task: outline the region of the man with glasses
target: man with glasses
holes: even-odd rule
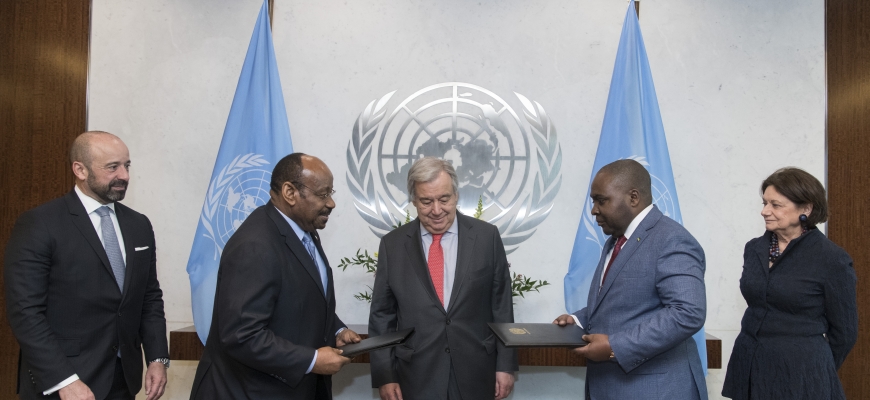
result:
[[[511,393],[517,364],[516,351],[505,348],[494,336],[488,327],[487,322],[513,323],[512,292],[505,251],[497,227],[457,213],[458,187],[456,172],[448,161],[426,156],[416,161],[408,172],[408,194],[417,211],[418,218],[384,236],[380,244],[368,333],[373,337],[414,326],[415,332],[402,346],[371,352],[372,386],[379,389],[381,399],[503,399]]]
[[[221,256],[215,298],[214,313],[205,350],[197,370],[190,399],[331,399],[331,376],[350,361],[333,347],[359,342],[359,336],[345,326],[335,313],[335,297],[332,273],[316,230],[325,228],[333,207],[333,176],[328,167],[318,158],[294,152],[277,162],[271,177],[270,202],[252,212],[229,240]]]

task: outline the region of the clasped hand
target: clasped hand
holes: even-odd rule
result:
[[[323,375],[332,375],[338,372],[342,367],[350,362],[349,358],[342,356],[342,350],[327,346],[318,349],[314,367],[312,369],[312,373]],[[358,343],[361,339],[357,333],[349,329],[343,329],[336,337],[336,345],[340,347],[352,343]]]
[[[590,360],[599,362],[609,360],[612,350],[610,346],[608,334],[588,334],[582,336],[582,339],[588,343],[586,346],[577,348],[573,350],[576,354],[581,355]],[[563,327],[571,324],[575,324],[573,317],[567,314],[563,314],[556,318],[553,323]]]

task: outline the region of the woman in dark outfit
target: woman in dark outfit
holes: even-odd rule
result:
[[[841,248],[826,238],[815,226],[827,220],[827,205],[824,188],[819,181],[805,171],[795,168],[784,168],[775,172],[762,183],[763,215],[767,232],[762,236],[751,240],[745,246],[743,271],[740,283],[740,289],[748,305],[729,362],[722,395],[734,399],[846,399],[837,372],[857,339],[856,275],[849,255]]]

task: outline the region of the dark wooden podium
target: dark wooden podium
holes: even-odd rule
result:
[[[519,365],[524,366],[568,366],[577,367],[587,365],[584,357],[576,355],[567,348],[527,348],[529,349],[518,349]],[[189,326],[184,328],[176,330],[170,332],[170,359],[175,360],[200,360],[204,347],[197,336],[194,326]],[[706,338],[708,369],[721,369],[722,361],[722,347],[721,340],[707,333]],[[352,324],[348,327],[366,338],[367,326]],[[368,354],[353,358],[352,363],[369,363]]]

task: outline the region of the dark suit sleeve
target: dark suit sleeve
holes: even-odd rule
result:
[[[844,253],[838,257],[832,257],[833,261],[826,269],[825,274],[827,278],[824,289],[825,302],[825,316],[828,323],[828,330],[826,334],[833,356],[836,369],[840,367],[857,340],[858,330],[857,300],[856,293],[857,277],[850,257]]]
[[[655,263],[656,289],[662,308],[648,315],[642,322],[622,331],[611,334],[609,340],[618,361],[624,371],[629,372],[647,360],[673,347],[690,337],[703,327],[706,317],[706,295],[704,279],[705,260],[703,251],[698,243],[690,236],[677,235],[666,240]]]
[[[157,278],[156,265],[156,245],[152,225],[146,216],[147,230],[151,245],[155,250],[152,255],[147,278],[139,332],[144,349],[146,363],[159,358],[168,358],[169,354],[166,333],[166,322],[164,312],[164,303],[162,297],[162,292]]]
[[[268,328],[282,285],[281,262],[274,256],[276,252],[255,238],[237,244],[230,250],[225,250],[221,260],[214,307],[214,326],[210,335],[217,333],[221,346],[230,357],[251,368],[286,379],[288,385],[295,386],[303,379],[315,355],[315,349],[307,346],[300,346],[278,336]]]
[[[372,296],[369,325],[369,337],[375,337],[397,330],[397,302],[389,283],[389,266],[385,240],[382,239],[379,248],[377,270]],[[393,365],[395,354],[393,348],[370,352],[370,359],[372,383],[372,388],[378,388],[386,384],[399,382]]]
[[[34,212],[27,212],[21,216],[15,225],[6,248],[4,274],[7,318],[14,334],[20,344],[22,356],[29,365],[40,392],[49,389],[76,373],[63,352],[46,318],[48,291],[54,245],[52,237],[44,223]]]
[[[514,323],[512,295],[512,289],[509,268],[502,240],[497,230],[493,227],[494,232],[493,234],[495,243],[493,258],[495,261],[495,271],[493,275],[492,295],[493,319],[495,323]],[[505,347],[503,342],[497,339],[497,352],[496,371],[511,372],[518,371],[518,366],[517,353],[515,349],[509,349]]]
[[[335,318],[334,326],[333,324],[332,332],[335,333],[339,331],[339,330],[343,328],[347,328],[347,325],[342,322],[339,318],[337,314],[336,314],[334,320]],[[333,297],[333,301],[334,303],[334,299]]]

